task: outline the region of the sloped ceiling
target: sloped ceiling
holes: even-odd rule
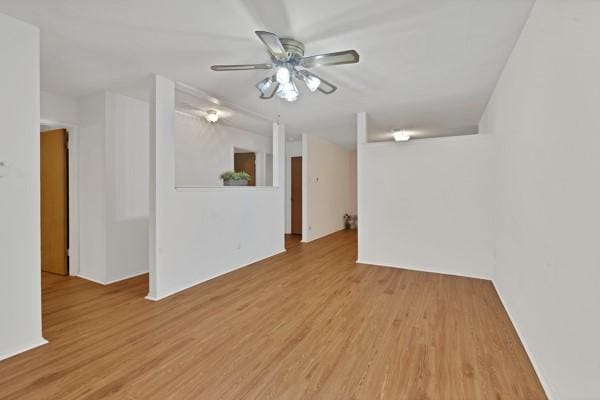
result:
[[[105,89],[115,90],[141,82],[153,73],[159,73],[202,89],[213,95],[263,115],[281,118],[293,133],[313,133],[350,147],[355,143],[355,112],[369,112],[373,139],[388,139],[391,129],[412,129],[421,137],[476,133],[476,126],[530,10],[534,0],[316,0],[294,1],[254,0],[240,1],[155,0],[0,0],[0,11],[39,26],[41,30],[42,90],[78,98]],[[267,30],[305,42],[307,55],[355,48],[362,58],[359,64],[316,68],[315,72],[339,86],[339,91],[329,96],[304,90],[298,102],[289,104],[277,99],[266,101],[259,99],[254,84],[267,75],[267,71],[214,72],[209,69],[211,64],[269,62],[269,55],[252,31]]]

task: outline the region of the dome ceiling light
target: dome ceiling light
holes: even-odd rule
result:
[[[402,130],[398,130],[400,131],[394,131],[392,135],[393,135],[394,140],[398,142],[403,141],[408,141],[412,138],[411,137],[408,131]]]
[[[208,110],[206,113],[205,118],[207,122],[211,123],[215,123],[218,121],[219,117],[218,111],[214,110]]]

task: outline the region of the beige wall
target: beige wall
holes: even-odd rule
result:
[[[356,205],[356,161],[355,152],[315,136],[304,134],[303,139],[303,241],[310,241],[343,229],[343,214],[354,212]]]

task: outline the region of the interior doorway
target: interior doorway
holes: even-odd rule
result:
[[[250,178],[248,182],[248,186],[256,186],[256,153],[252,152],[236,152],[234,155],[234,172],[245,172],[249,174]]]
[[[41,271],[62,275],[69,275],[69,178],[68,134],[66,129],[55,129],[47,131],[41,131],[40,136],[40,177],[41,253]]]
[[[302,235],[302,156],[297,157],[291,157],[291,234]]]

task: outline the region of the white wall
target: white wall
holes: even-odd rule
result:
[[[149,204],[149,104],[143,101],[113,93],[106,93],[106,146],[107,224],[107,283],[148,272],[148,226]]]
[[[243,130],[220,123],[210,124],[203,118],[176,112],[174,118],[175,162],[175,181],[177,187],[201,186],[212,187],[224,186],[219,176],[224,172],[234,169],[234,148],[239,148],[256,153],[256,186],[266,186],[266,153],[273,153],[272,141],[270,137]]]
[[[349,190],[351,194],[350,198],[350,202],[348,207],[350,215],[356,215],[358,212],[358,198],[357,194],[358,190],[358,170],[357,161],[358,153],[356,148],[350,152],[350,156],[349,165],[350,163],[349,172]]]
[[[162,77],[156,77],[155,99],[152,109],[150,184],[150,287],[149,298],[157,300],[206,280],[280,252],[284,251],[284,176],[281,172],[284,168],[284,133],[282,127],[277,127],[275,146],[279,152],[273,155],[278,168],[273,175],[279,187],[195,188],[176,190],[175,175],[174,110],[174,82]]]
[[[358,158],[359,172],[359,261],[371,264],[395,266],[428,271],[487,278],[491,278],[492,254],[491,209],[492,191],[490,151],[490,140],[479,135],[397,142],[359,144]]]
[[[409,267],[411,262],[429,269],[468,275],[491,276],[527,351],[550,398],[572,400],[600,398],[600,318],[600,259],[597,252],[600,194],[597,183],[600,170],[600,54],[597,43],[600,36],[600,2],[574,0],[538,0],[494,92],[480,124],[481,135],[409,142],[405,144],[359,145],[359,256],[362,261]],[[384,170],[399,175],[394,185],[385,185]],[[363,114],[359,121],[359,139],[365,135]],[[399,223],[395,229],[384,218]]]
[[[106,111],[105,94],[101,93],[87,98],[81,101],[80,109],[79,146],[79,185],[80,221],[79,225],[80,235],[80,242],[79,246],[80,258],[79,275],[84,278],[103,283],[107,282],[106,232],[107,212],[105,153]]]
[[[2,57],[0,64],[0,119],[3,125],[0,134],[0,162],[8,164],[8,169],[0,167],[4,176],[0,176],[0,277],[0,360],[43,343],[41,321],[40,245],[39,132],[40,100],[39,79],[39,32],[37,28],[0,14],[0,53]]]
[[[286,178],[285,193],[285,211],[286,215],[285,220],[285,233],[287,234],[291,233],[291,157],[302,157],[302,141],[295,141],[291,142],[287,141],[285,146],[286,150],[286,167],[285,174]]]
[[[59,122],[71,125],[77,125],[79,121],[79,104],[73,99],[45,91],[41,91],[40,108],[41,120],[49,120],[53,122]]]
[[[600,219],[600,89],[600,53],[598,43],[600,36],[600,2],[575,0],[538,0],[500,80],[480,124],[480,132],[492,134],[497,152],[496,255],[494,282],[552,398],[571,400],[600,398],[600,260],[598,250]]]
[[[81,103],[79,138],[80,166],[80,276],[104,284],[140,274],[148,271],[148,229],[149,197],[148,193],[149,171],[149,105],[143,101],[112,93],[102,93],[85,98]]]
[[[316,136],[303,134],[303,143],[303,241],[308,242],[335,232],[344,228],[343,214],[353,212],[352,208],[356,201],[356,191],[352,191],[356,184],[351,183],[351,178],[356,176],[353,170],[357,169],[353,163],[356,159],[350,150]]]

